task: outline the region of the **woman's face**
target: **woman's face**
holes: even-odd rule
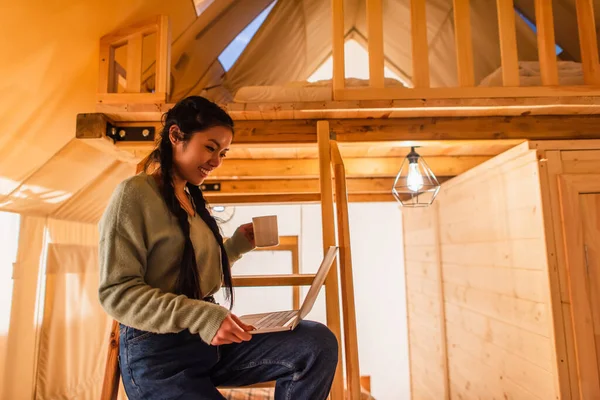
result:
[[[210,128],[204,131],[197,132],[192,134],[190,140],[186,142],[177,138],[182,136],[179,132],[178,128],[175,126],[170,129],[170,136],[173,147],[173,159],[175,172],[185,181],[197,186],[201,184],[214,169],[220,166],[231,144],[233,137],[231,129],[224,127],[218,126]]]

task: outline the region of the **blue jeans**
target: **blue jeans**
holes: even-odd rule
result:
[[[120,368],[127,397],[131,400],[204,399],[225,399],[215,387],[222,386],[235,387],[276,380],[275,399],[312,400],[327,399],[338,361],[338,341],[325,325],[310,321],[302,321],[294,331],[254,335],[250,341],[220,346],[212,346],[203,342],[198,335],[193,335],[186,330],[176,334],[154,334],[121,325],[119,357]]]

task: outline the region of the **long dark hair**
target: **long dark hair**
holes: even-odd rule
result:
[[[195,253],[190,237],[190,227],[187,213],[176,198],[173,183],[173,150],[169,135],[171,126],[175,125],[179,127],[182,136],[180,140],[186,142],[190,140],[194,133],[218,126],[229,128],[233,132],[233,120],[224,110],[214,103],[200,96],[190,96],[180,101],[163,116],[164,124],[159,144],[149,156],[145,166],[146,172],[153,163],[159,163],[161,172],[162,186],[162,194],[168,208],[177,219],[185,239],[185,243],[176,287],[178,292],[194,299],[200,299],[200,285]],[[223,282],[226,289],[226,296],[232,308],[233,304],[233,291],[230,264],[223,242],[223,238],[216,221],[209,211],[206,201],[200,188],[187,182],[187,187],[192,198],[196,211],[211,230],[221,250],[221,261],[223,276]]]

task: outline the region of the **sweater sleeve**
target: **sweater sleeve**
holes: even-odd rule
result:
[[[231,265],[238,261],[244,254],[254,249],[250,242],[238,228],[231,237],[224,242],[224,246]]]
[[[193,334],[197,334],[207,343],[211,342],[228,312],[226,308],[212,303],[162,291],[147,284],[144,279],[147,263],[147,240],[148,236],[146,218],[150,217],[144,207],[143,196],[131,181],[126,181],[117,188],[100,223],[99,259],[100,273],[99,300],[105,311],[116,320],[126,325],[142,330],[158,333],[175,333],[187,329]]]

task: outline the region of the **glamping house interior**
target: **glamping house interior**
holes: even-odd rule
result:
[[[69,1],[19,3],[0,15],[3,53],[10,56],[1,68],[4,91],[0,152],[0,297],[0,398],[5,399],[125,399],[117,363],[115,326],[98,305],[97,223],[117,183],[136,173],[161,132],[161,117],[175,102],[189,95],[202,95],[222,105],[236,121],[235,142],[227,161],[202,186],[225,235],[255,215],[275,214],[279,217],[280,245],[249,254],[234,268],[239,313],[298,307],[326,247],[337,244],[341,251],[309,318],[325,322],[340,339],[340,360],[331,393],[331,399],[600,399],[600,153],[600,72],[597,31],[599,3],[588,0],[498,0],[491,2],[460,0],[273,0]],[[219,389],[229,398],[272,398],[273,384],[256,387]]]

